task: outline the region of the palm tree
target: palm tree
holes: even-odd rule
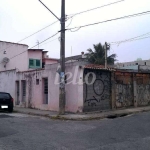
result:
[[[91,64],[95,64],[104,65],[105,63],[105,51],[102,45],[100,44],[102,43],[98,43],[98,44],[92,46],[94,47],[94,51],[91,49],[86,50],[89,52],[85,54],[87,58],[88,62],[93,63]],[[115,54],[113,54],[107,57],[107,61],[108,65],[114,65],[114,63],[116,60],[117,55]]]

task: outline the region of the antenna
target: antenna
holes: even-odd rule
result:
[[[37,39],[38,48],[39,50],[39,41]]]

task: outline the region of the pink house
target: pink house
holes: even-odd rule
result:
[[[44,68],[44,65],[49,64],[57,63],[58,61],[57,59],[49,58],[48,57],[47,52],[49,51],[45,51],[42,49],[28,49],[28,45],[16,43],[1,41],[0,42],[0,71],[4,71],[9,70],[16,69],[19,71],[24,71],[36,69]]]

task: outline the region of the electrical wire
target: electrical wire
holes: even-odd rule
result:
[[[39,43],[34,46],[29,48],[30,49],[31,49],[39,45],[40,44],[41,44],[50,39],[60,33],[58,31],[57,33],[53,35]]]
[[[56,21],[47,26],[39,30],[28,36],[18,41],[17,43],[21,42],[29,38],[38,33],[51,26],[58,22],[59,21]],[[11,46],[9,46],[4,49],[0,50],[0,52],[3,51],[4,51],[9,48],[13,46],[12,44]]]
[[[128,41],[120,43],[111,44],[111,46],[118,45],[119,46],[121,44],[129,42],[132,42],[145,39],[150,38],[150,36],[145,37],[141,38],[140,38]]]
[[[57,33],[53,35],[39,43],[35,45],[34,46],[29,48],[30,49],[31,49],[41,44],[55,36],[60,32],[57,32]],[[28,51],[28,49],[10,58],[9,59],[9,60],[14,58]],[[2,63],[1,61],[0,65]]]
[[[113,42],[109,43],[112,45],[116,45],[114,44],[118,45],[122,43],[128,42],[136,40],[137,40],[141,37],[142,37],[144,38],[141,39],[146,38],[148,37],[143,37],[144,36],[149,35],[150,33],[150,32],[143,34],[132,38],[121,41]]]
[[[135,14],[130,15],[117,18],[112,19],[99,22],[89,24],[81,26],[69,28],[65,30],[70,30],[70,31],[74,29],[78,29],[81,28],[79,29],[84,28],[90,26],[91,26],[103,23],[114,21],[128,18],[136,17],[149,14],[150,12],[150,11],[145,11],[147,12],[143,12]]]
[[[136,39],[140,37],[142,37],[150,34],[150,32],[144,34],[131,38],[121,41],[113,42],[109,43],[111,44],[116,44],[129,41]]]
[[[59,37],[56,38],[46,43],[41,44],[40,46],[42,46],[52,42],[59,39]]]
[[[73,17],[69,18],[68,17],[67,22],[70,18],[71,19],[70,23],[66,26],[66,28],[70,26],[73,20]]]
[[[122,0],[118,1],[104,5],[94,8],[90,9],[77,13],[68,15],[68,17],[71,16],[69,17],[73,17],[77,15],[85,13],[91,11],[101,8],[115,4],[125,1],[126,0]]]

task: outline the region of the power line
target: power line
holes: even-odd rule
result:
[[[30,49],[31,49],[41,44],[55,36],[60,32],[57,32],[57,33],[53,35],[39,43],[35,45],[34,46],[29,48]],[[12,59],[26,52],[27,50],[28,52],[28,49],[24,51],[8,59]],[[1,61],[0,65],[2,63]]]
[[[118,1],[104,5],[94,8],[90,9],[77,13],[69,15],[68,16],[74,17],[74,16],[85,13],[91,11],[101,8],[115,4],[125,1],[126,0],[122,0]]]
[[[59,39],[59,37],[56,38],[46,43],[41,44],[41,46],[45,45],[54,41]]]
[[[58,32],[48,38],[39,43],[34,46],[29,48],[30,49],[31,49],[39,45],[40,44],[41,44],[50,39],[60,33]]]
[[[18,41],[17,43],[21,42],[29,38],[38,33],[51,26],[58,22],[59,21],[56,21],[47,26],[41,29],[30,35]],[[5,50],[13,46],[13,45],[10,46],[4,49],[0,50],[0,52]]]
[[[69,18],[68,17],[67,22],[70,18],[71,19],[70,23],[65,27],[69,27],[71,24],[73,20],[73,17]]]
[[[128,18],[140,16],[149,14],[150,12],[150,11],[145,11],[147,12],[143,12],[135,14],[130,15],[117,18],[112,19],[99,22],[94,23],[81,26],[70,28],[69,28],[65,30],[70,30],[71,32],[75,32],[71,30],[76,29],[80,29],[86,27],[95,25],[108,22],[119,20]]]
[[[150,36],[148,36],[146,37],[140,38],[128,41],[120,43],[116,44],[118,43],[114,44],[110,44],[113,46],[114,45],[118,45],[118,46],[123,43],[132,42],[145,39],[150,38]]]
[[[120,44],[125,42],[129,42],[134,40],[138,40],[136,39],[150,34],[150,32],[149,32],[144,34],[131,38],[121,41],[113,42],[109,43],[111,44],[115,44],[113,45],[117,44]]]

